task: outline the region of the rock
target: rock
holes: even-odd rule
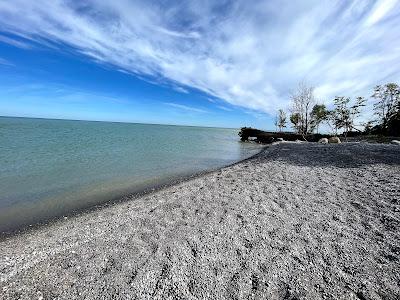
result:
[[[339,137],[335,137],[337,136],[333,137],[330,137],[328,141],[330,143],[337,143],[337,144],[341,143],[341,139],[340,141]]]
[[[398,140],[392,140],[391,143],[396,145],[400,145],[400,141]]]
[[[277,141],[281,142],[285,140],[282,138],[277,138]]]
[[[321,138],[318,142],[318,143],[327,144],[329,143],[327,142],[329,142],[327,138]]]

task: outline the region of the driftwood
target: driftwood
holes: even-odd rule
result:
[[[320,139],[325,137],[329,139],[330,135],[318,134],[312,134],[304,135],[288,132],[269,132],[251,128],[249,127],[243,127],[238,134],[242,141],[248,141],[252,137],[256,142],[263,143],[271,143],[278,140],[278,139],[282,139],[288,141],[293,141],[300,140],[312,142],[316,142]]]

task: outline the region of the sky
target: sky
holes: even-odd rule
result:
[[[290,95],[301,81],[314,86],[317,101],[330,106],[335,96],[363,96],[370,99],[374,85],[400,81],[400,1],[392,0],[339,0],[304,0],[216,1],[122,0],[107,1],[97,0],[34,0],[0,0],[0,115],[150,123],[226,127],[251,126],[264,129],[272,129],[277,109],[290,109]],[[371,117],[371,104],[363,113],[364,118]]]

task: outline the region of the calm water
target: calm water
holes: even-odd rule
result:
[[[227,165],[252,155],[261,150],[259,145],[238,142],[237,130],[229,129],[159,125],[94,122],[0,117],[0,231],[12,229],[51,217],[61,215],[76,209],[83,208],[167,182],[177,178]]]

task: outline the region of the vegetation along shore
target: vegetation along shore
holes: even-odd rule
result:
[[[372,96],[374,100],[372,104],[374,114],[367,119],[363,114],[363,110],[367,103],[367,99],[361,96],[357,97],[352,101],[350,97],[340,96],[333,98],[333,108],[329,111],[325,104],[318,103],[314,95],[314,88],[304,83],[300,83],[296,91],[292,93],[289,118],[291,126],[294,132],[287,132],[283,131],[288,125],[287,113],[283,109],[279,109],[275,119],[276,132],[268,132],[246,127],[241,128],[239,135],[242,141],[247,141],[250,137],[255,138],[255,141],[262,143],[269,143],[279,140],[303,140],[313,142],[319,141],[322,138],[327,138],[333,136],[341,136],[347,141],[350,136],[354,139],[357,136],[359,140],[382,141],[380,142],[390,141],[388,137],[395,139],[400,136],[400,86],[396,83],[388,83],[384,85],[379,85],[375,87]],[[319,134],[319,128],[325,125],[325,134]]]

